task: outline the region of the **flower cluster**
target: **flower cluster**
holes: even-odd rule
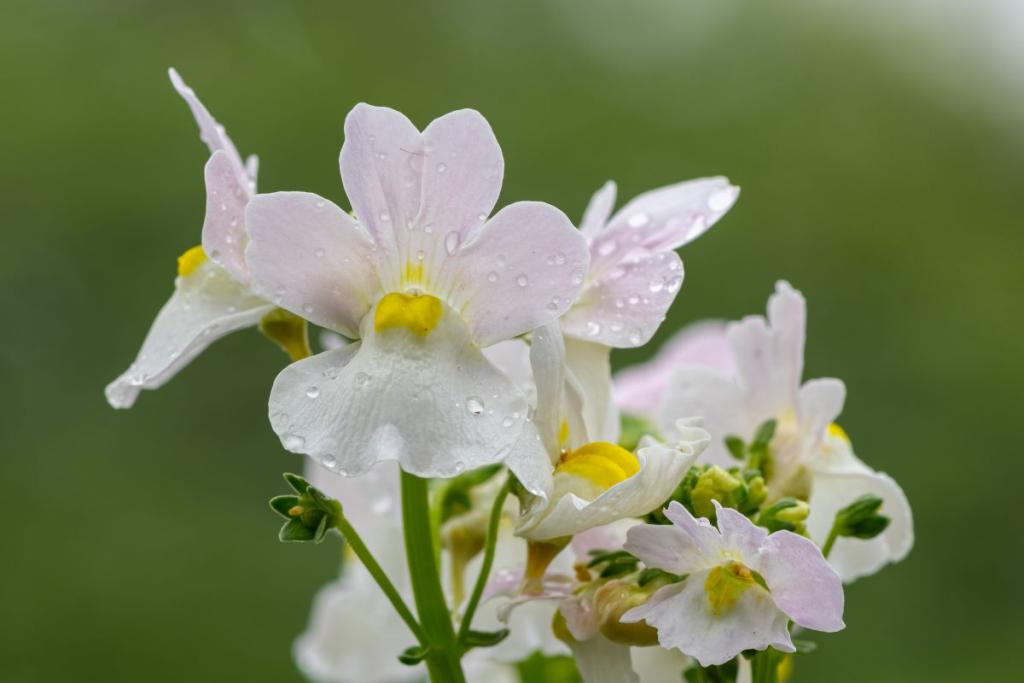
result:
[[[678,333],[649,363],[611,375],[611,350],[642,346],[652,338],[681,288],[684,267],[676,250],[711,228],[735,203],[740,191],[721,176],[679,183],[641,194],[614,212],[616,188],[610,181],[595,194],[578,225],[549,203],[523,201],[495,210],[504,174],[503,154],[487,121],[473,109],[444,114],[421,130],[396,110],[360,104],[347,114],[340,175],[352,211],[309,192],[256,193],[256,159],[243,160],[225,132],[172,69],[171,80],[192,111],[211,154],[205,168],[206,211],[200,244],[180,255],[173,295],[157,316],[135,362],[106,389],[111,406],[129,408],[143,389],[157,389],[209,345],[229,332],[255,326],[290,356],[269,392],[269,421],[285,450],[308,456],[306,477],[286,476],[294,492],[270,502],[285,521],[281,540],[320,542],[336,531],[348,548],[340,575],[318,595],[307,632],[295,642],[296,661],[310,679],[323,682],[482,681],[541,680],[569,654],[586,683],[679,680],[775,681],[809,645],[793,637],[801,630],[833,632],[843,628],[844,585],[905,557],[912,544],[912,512],[896,481],[862,463],[837,420],[846,395],[839,379],[802,380],[806,306],[801,293],[780,281],[766,313],[732,323],[702,322]],[[322,352],[310,349],[309,325],[321,328]]]

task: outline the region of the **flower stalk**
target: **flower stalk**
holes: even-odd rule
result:
[[[483,561],[474,587],[463,615],[458,634],[457,641],[461,649],[465,645],[467,637],[470,631],[472,620],[481,598],[493,565],[496,550],[498,531],[505,502],[510,490],[511,478],[508,478],[500,490],[495,500],[490,514],[485,544]]]

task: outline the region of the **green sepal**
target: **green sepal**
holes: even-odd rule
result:
[[[319,527],[316,529],[312,529],[303,525],[299,519],[293,518],[284,524],[280,530],[279,535],[280,542],[306,542],[315,541]]]
[[[733,435],[725,436],[724,442],[725,446],[732,456],[738,460],[743,461],[747,458],[747,451],[745,442],[740,437]]]
[[[682,581],[686,579],[686,574],[681,575],[672,573],[656,568],[647,568],[642,570],[637,579],[637,586],[643,587],[656,580],[663,580],[665,585]]]
[[[309,482],[302,477],[298,475],[290,473],[285,473],[283,476],[285,480],[294,491],[300,495],[305,493],[310,486]]]
[[[767,528],[770,532],[774,532],[783,530],[800,533],[800,526],[799,522],[789,521],[780,517],[781,512],[784,516],[784,511],[801,507],[801,501],[791,497],[786,497],[779,500],[770,506],[762,510],[759,515],[756,522],[760,526]]]
[[[818,646],[816,642],[808,640],[798,639],[794,639],[792,640],[796,653],[803,654],[809,654],[814,652]]]
[[[834,530],[837,536],[858,538],[864,540],[874,538],[885,530],[891,522],[889,518],[878,513],[883,503],[882,499],[871,494],[865,494],[837,512],[834,524]]]
[[[299,497],[294,495],[281,495],[273,497],[269,502],[272,509],[282,516],[289,520],[293,519],[289,513],[289,511],[299,504]]]
[[[496,631],[478,631],[472,630],[468,631],[464,642],[466,650],[479,647],[492,647],[500,643],[507,638],[510,632],[508,628],[504,628]]]
[[[398,656],[398,660],[402,663],[409,666],[415,666],[422,662],[429,654],[430,649],[429,646],[422,646],[418,645],[409,647]]]

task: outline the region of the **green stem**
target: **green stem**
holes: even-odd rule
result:
[[[432,683],[466,683],[460,663],[460,657],[440,578],[435,556],[428,497],[428,481],[403,471],[401,475],[403,525],[406,553],[417,611],[426,640],[427,653],[425,661]]]
[[[822,554],[827,559],[839,535],[838,532],[838,527],[834,524],[824,545],[822,548]]]
[[[778,683],[778,668],[780,660],[779,653],[769,647],[766,651],[760,652],[751,659],[752,677],[752,683]]]
[[[471,627],[472,620],[484,590],[493,565],[496,548],[498,529],[500,523],[505,501],[510,490],[511,478],[509,478],[501,488],[495,500],[490,514],[483,560],[473,591],[467,605],[461,622],[457,640],[461,648],[464,644]]]
[[[371,575],[420,644],[424,646],[427,642],[422,629],[398,592],[395,587],[353,527],[343,515],[338,517],[336,527],[345,539],[349,546]]]

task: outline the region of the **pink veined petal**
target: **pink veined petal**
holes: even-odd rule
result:
[[[705,462],[726,466],[735,465],[735,460],[724,447],[724,437],[734,435],[749,439],[751,427],[746,411],[741,390],[732,379],[726,378],[713,370],[696,366],[680,366],[670,377],[662,399],[657,421],[662,433],[670,437],[676,434],[676,422],[681,418],[697,415],[703,418],[704,428],[711,434],[712,440],[702,457]]]
[[[254,197],[247,207],[246,218],[250,239],[246,254],[253,281],[253,288],[279,306],[317,324],[337,331],[351,338],[358,338],[360,321],[369,310],[379,289],[375,268],[377,247],[351,217],[333,203],[314,194],[299,192],[278,192]]]
[[[450,263],[452,287],[451,300],[472,329],[474,340],[482,347],[517,336],[558,318],[569,308],[578,296],[588,265],[588,257],[585,241],[563,213],[550,205],[538,202],[518,202],[505,207],[492,217],[474,237],[455,252]]]
[[[809,539],[787,531],[780,531],[770,535],[762,547],[757,569],[765,579],[776,605],[796,623],[806,628],[827,632],[834,632],[844,628],[843,618],[844,598],[842,583],[839,574],[824,558],[819,548]]]
[[[669,251],[641,256],[622,263],[611,269],[603,271],[586,289],[580,299],[562,319],[563,328],[567,335],[617,348],[632,348],[645,344],[658,329],[682,284],[684,274],[681,258],[674,252]]]
[[[721,546],[721,535],[706,519],[696,519],[677,502],[672,502],[665,510],[665,514],[674,525],[640,525],[629,529],[624,548],[638,557],[648,566],[679,574],[701,571],[716,564]]]
[[[629,202],[611,218],[606,229],[593,239],[591,246],[593,257],[592,272],[598,273],[637,253],[652,254],[676,249],[701,235],[729,210],[740,192],[723,177],[713,177],[684,182],[643,193]]]
[[[599,233],[605,228],[614,205],[616,196],[616,183],[609,180],[593,195],[583,215],[579,230],[589,242],[596,238]]]
[[[723,508],[718,501],[713,501],[716,511],[717,525],[722,537],[723,544],[726,548],[738,552],[742,558],[751,558],[756,557],[761,547],[768,537],[767,531],[763,528],[754,524],[745,516],[733,508]]]
[[[195,93],[181,78],[175,69],[171,68],[168,73],[174,87],[186,102],[193,114],[200,130],[200,138],[207,146],[212,154],[221,151],[225,152],[233,173],[236,177],[237,184],[243,187],[247,193],[251,194],[254,190],[255,173],[251,176],[247,173],[237,149],[227,134],[223,126],[218,123],[198,98]]]
[[[725,376],[731,376],[735,369],[725,335],[725,324],[718,321],[707,321],[693,324],[680,331],[665,343],[654,358],[644,363],[627,367],[615,374],[613,390],[616,404],[623,410],[641,416],[655,416],[673,370],[684,365],[695,365],[715,370]]]
[[[210,158],[205,167],[206,197],[206,211],[202,234],[203,249],[210,259],[228,271],[236,279],[243,284],[249,284],[249,273],[245,258],[245,251],[248,241],[245,225],[245,208],[251,196],[247,186],[240,184],[236,168],[228,153],[218,149]]]

